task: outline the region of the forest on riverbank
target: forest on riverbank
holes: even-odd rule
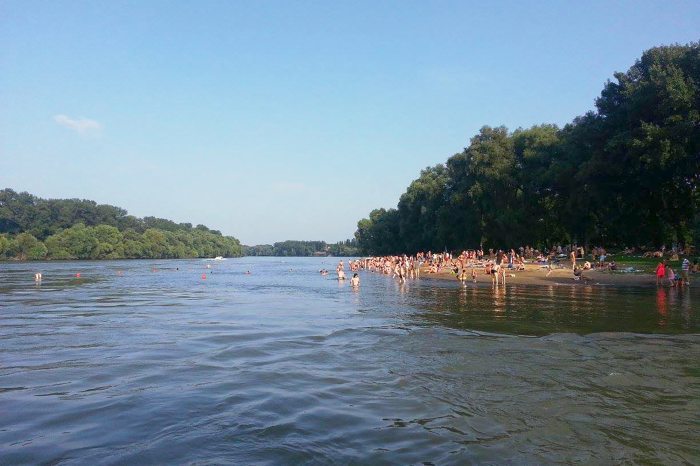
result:
[[[242,256],[242,247],[237,239],[202,225],[193,226],[189,223],[176,223],[170,220],[153,217],[136,218],[121,208],[88,200],[72,199],[42,199],[26,192],[18,193],[10,189],[0,190],[0,259],[32,260],[53,259],[59,260],[74,259],[136,259],[140,258],[157,259],[166,258],[233,257]]]
[[[245,256],[277,256],[286,257],[293,256],[298,257],[321,256],[340,256],[345,257],[358,255],[359,252],[356,243],[354,239],[347,240],[329,244],[324,241],[303,241],[289,240],[281,242],[277,242],[272,245],[268,244],[249,246],[243,246],[243,252]]]
[[[480,247],[502,248],[529,245],[540,247],[573,243],[611,247],[618,246],[658,247],[663,244],[700,245],[700,43],[660,46],[646,51],[627,72],[614,73],[614,80],[608,81],[595,102],[596,109],[576,118],[562,128],[547,123],[510,132],[506,127],[484,126],[463,151],[452,156],[445,163],[424,169],[401,197],[396,208],[376,209],[359,222],[355,237],[362,252],[369,254],[389,254],[433,250],[458,250]]]

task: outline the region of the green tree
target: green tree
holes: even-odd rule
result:
[[[72,259],[74,258],[70,253],[66,247],[62,236],[58,234],[48,237],[45,241],[45,245],[47,249],[47,255],[50,259],[63,260]]]
[[[5,255],[9,248],[9,244],[10,242],[8,238],[4,235],[0,235],[0,258],[5,257]]]
[[[445,241],[440,214],[445,203],[447,194],[448,174],[444,165],[440,164],[433,167],[429,167],[421,171],[420,177],[412,182],[406,191],[401,197],[398,204],[398,222],[400,243],[407,252],[416,252],[420,250],[439,249],[444,246]]]
[[[99,242],[96,237],[94,229],[79,223],[58,233],[58,241],[62,248],[67,251],[71,258],[82,259],[89,259],[94,257],[95,251],[99,246]]]
[[[40,259],[44,257],[46,252],[44,245],[31,234],[25,232],[17,235],[15,239],[15,246],[18,260],[36,259]]]
[[[166,236],[164,232],[153,228],[149,228],[143,233],[142,238],[143,251],[146,257],[153,258],[167,258],[169,255],[169,250]]]
[[[123,236],[119,230],[116,227],[108,225],[99,225],[94,228],[94,234],[98,244],[92,253],[92,258],[97,259],[119,259],[124,257],[124,251]]]

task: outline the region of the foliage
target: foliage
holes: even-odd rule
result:
[[[243,254],[247,256],[325,256],[329,255],[336,256],[354,256],[358,254],[358,250],[354,239],[344,241],[333,244],[328,244],[323,241],[300,241],[292,240],[274,243],[274,245],[243,246]]]
[[[450,157],[445,164],[425,169],[400,198],[396,209],[376,209],[359,222],[355,236],[359,247],[364,253],[375,254],[483,247],[504,248],[524,245],[541,246],[576,242],[587,245],[656,246],[673,242],[690,245],[700,242],[700,44],[651,48],[625,73],[615,73],[615,82],[608,81],[596,102],[597,110],[576,118],[561,129],[549,124],[510,132],[504,127],[483,127],[463,151]]]
[[[86,200],[45,200],[26,193],[17,193],[10,189],[0,190],[0,259],[38,260],[43,259],[111,259],[134,258],[182,258],[223,256],[227,257],[240,256],[243,251],[238,240],[201,225],[194,227],[187,223],[178,223],[153,217],[138,218],[128,215],[126,211],[117,207],[97,204]]]

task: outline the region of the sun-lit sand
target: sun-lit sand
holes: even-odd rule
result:
[[[592,269],[583,271],[583,278],[575,280],[571,268],[555,268],[548,274],[548,269],[532,264],[526,264],[524,271],[506,271],[506,284],[543,285],[550,285],[554,284],[563,285],[605,285],[628,286],[655,286],[656,280],[653,274],[642,272],[629,272],[601,270]],[[451,270],[444,270],[439,273],[428,273],[428,268],[422,268],[421,277],[458,281],[457,277]],[[491,275],[487,275],[482,268],[477,268],[477,283],[491,283]],[[468,277],[467,284],[472,284],[470,267],[467,269]]]

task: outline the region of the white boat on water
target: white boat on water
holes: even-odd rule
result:
[[[227,259],[221,256],[218,256],[214,258],[206,258],[202,260],[209,261],[222,261]]]

